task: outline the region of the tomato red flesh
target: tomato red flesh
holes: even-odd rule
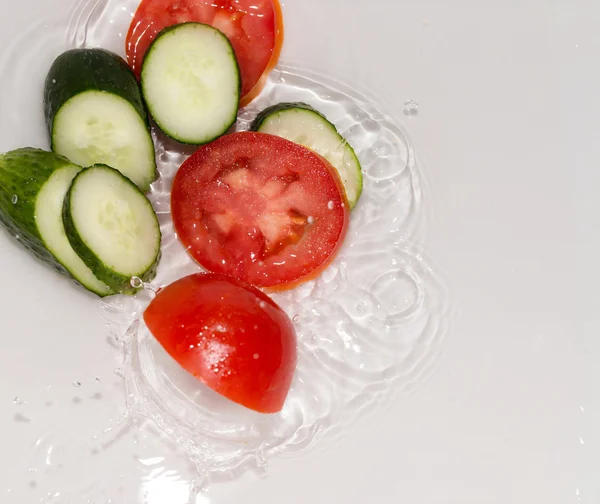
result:
[[[162,289],[149,305],[144,314],[144,320],[152,334],[166,351],[186,370],[216,392],[245,407],[264,413],[275,413],[282,409],[290,387],[296,364],[296,337],[292,322],[282,310],[265,294],[232,278],[214,274],[196,274],[181,279]]]
[[[174,180],[171,196],[171,208],[176,234],[192,256],[208,270],[236,277],[248,283],[263,287],[288,288],[321,272],[338,252],[347,229],[349,215],[345,193],[335,170],[326,161],[310,150],[279,137],[259,133],[243,132],[225,136],[199,149],[181,166]]]
[[[283,33],[281,12],[278,0],[142,0],[134,16],[126,38],[126,48],[127,60],[135,72],[139,77],[144,56],[149,46],[161,30],[169,26],[190,21],[208,24],[222,31],[229,39],[234,49],[240,68],[242,80],[242,97],[249,96],[245,103],[258,92],[252,92],[260,81],[262,76],[275,66],[282,45]]]

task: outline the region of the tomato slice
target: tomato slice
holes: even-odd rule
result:
[[[345,192],[335,169],[325,160],[310,150],[280,137],[254,132],[241,132],[224,136],[198,150],[183,163],[174,179],[171,196],[171,210],[176,233],[193,258],[210,271],[233,276],[254,285],[279,289],[289,288],[320,273],[335,256],[341,245],[348,226],[349,212]]]
[[[240,68],[242,80],[241,106],[244,106],[259,94],[268,74],[278,61],[283,41],[283,18],[278,0],[142,0],[134,16],[126,38],[126,49],[127,59],[136,74],[140,75],[143,58],[151,42],[162,29],[175,24],[193,21],[211,25],[224,33],[229,39],[234,49]]]
[[[239,404],[263,413],[275,413],[282,409],[290,387],[297,360],[296,335],[292,323],[285,313],[267,296],[254,287],[246,286],[234,279],[214,274],[195,274],[181,279],[162,289],[152,301],[144,313],[144,320],[150,331],[167,352],[186,370],[216,392]]]

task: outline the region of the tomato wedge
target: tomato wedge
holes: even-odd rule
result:
[[[143,58],[150,44],[161,30],[171,25],[193,21],[211,25],[224,33],[229,39],[234,49],[240,68],[242,80],[241,106],[244,106],[260,93],[268,74],[278,61],[283,41],[283,19],[279,0],[142,0],[134,16],[126,38],[126,52],[128,62],[138,77],[141,71]]]
[[[150,331],[167,352],[186,370],[216,392],[239,404],[263,413],[275,413],[282,409],[290,387],[297,360],[296,334],[292,323],[284,312],[267,296],[257,289],[243,284],[231,278],[213,274],[195,274],[178,280],[160,291],[144,312],[144,320]]]
[[[336,255],[346,234],[349,216],[348,204],[342,184],[334,168],[325,160],[310,150],[280,137],[254,132],[241,132],[224,136],[198,150],[183,163],[174,179],[171,196],[171,210],[176,233],[193,258],[210,271],[236,277],[249,284],[277,289],[290,288],[319,274]]]

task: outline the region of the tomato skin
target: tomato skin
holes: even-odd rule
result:
[[[167,352],[187,371],[216,392],[237,403],[261,413],[276,413],[282,409],[292,381],[297,359],[295,330],[288,316],[265,294],[232,278],[220,275],[199,273],[182,278],[162,289],[151,302],[144,314],[144,320],[150,331]]]
[[[243,95],[240,101],[240,107],[244,107],[250,103],[260,94],[266,83],[269,74],[275,67],[279,60],[283,44],[284,36],[284,27],[282,9],[279,0],[273,0],[272,3],[274,11],[275,23],[275,42],[271,56],[267,65],[262,74],[255,84],[247,92],[243,90]]]
[[[317,276],[329,265],[341,247],[348,227],[349,208],[343,186],[336,171],[327,161],[308,149],[280,137],[254,132],[241,132],[225,136],[199,149],[183,163],[174,179],[171,195],[171,208],[174,226],[178,238],[195,260],[210,271],[235,277],[250,284],[275,290],[285,290]]]
[[[128,63],[139,77],[144,56],[151,43],[164,28],[177,24],[190,21],[208,24],[222,31],[232,43],[240,68],[242,80],[241,106],[245,106],[260,93],[268,75],[278,61],[283,41],[283,18],[279,0],[142,0],[131,22],[126,39],[126,53]]]

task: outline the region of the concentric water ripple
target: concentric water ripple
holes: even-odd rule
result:
[[[339,256],[319,278],[295,289],[272,295],[294,321],[299,337],[299,358],[297,372],[286,404],[280,415],[255,414],[216,395],[180,368],[152,337],[139,317],[153,293],[147,292],[134,299],[118,297],[103,301],[102,310],[113,333],[123,341],[125,352],[123,373],[128,387],[130,411],[149,417],[186,449],[196,463],[209,471],[238,473],[250,466],[260,465],[275,453],[293,453],[310,446],[318,435],[339,427],[384,399],[393,390],[413,390],[432,369],[445,332],[449,309],[443,284],[428,262],[413,247],[422,225],[423,197],[414,151],[402,129],[360,96],[354,96],[302,75],[301,70],[280,66],[271,76],[265,91],[253,105],[240,112],[237,129],[244,130],[262,107],[285,101],[305,101],[329,116],[354,147],[363,166],[365,181],[363,195],[352,214],[349,234]],[[161,177],[153,186],[150,197],[159,215],[163,234],[163,258],[152,286],[156,288],[200,269],[176,239],[170,216],[169,197],[173,175],[191,151],[180,151],[175,143],[166,143],[157,135],[157,155]]]

